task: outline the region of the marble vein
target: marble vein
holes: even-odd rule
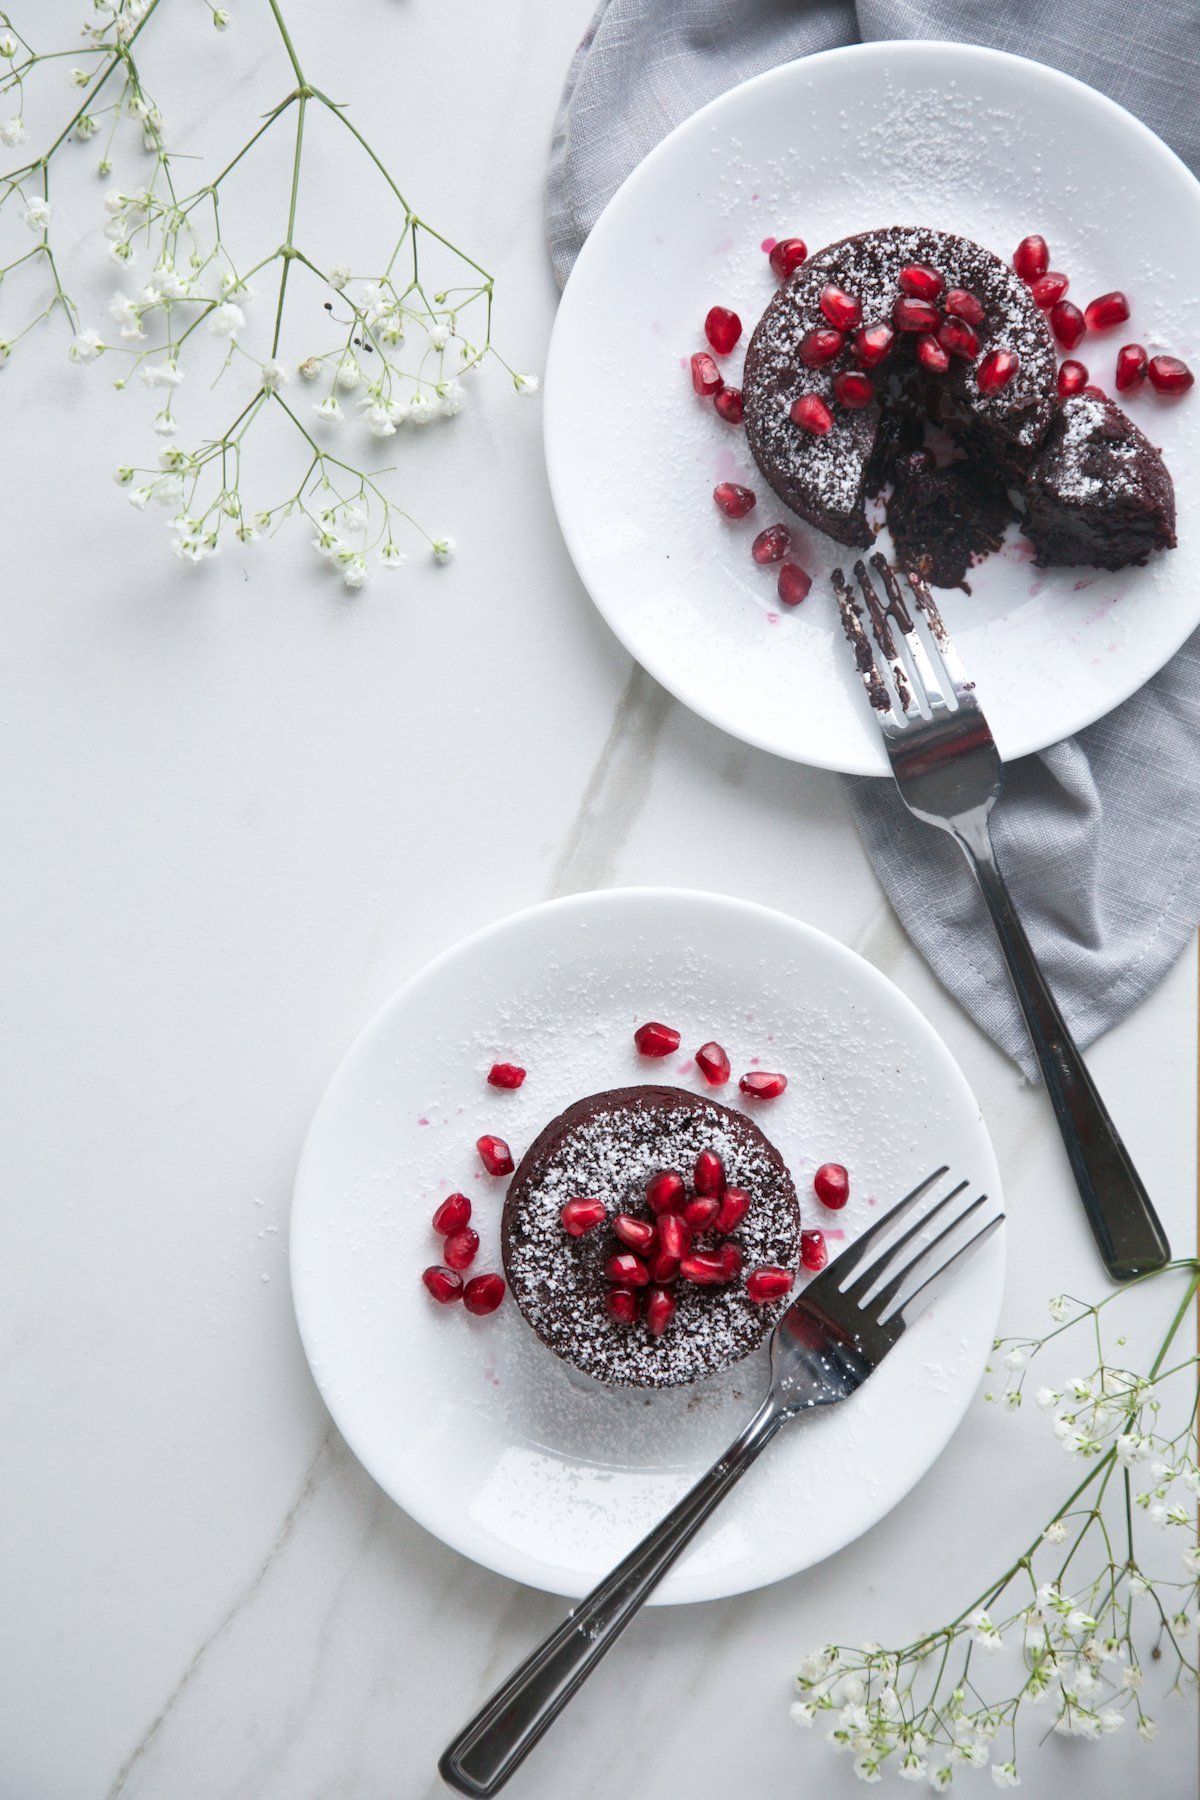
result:
[[[649,795],[655,750],[673,706],[671,696],[636,663],[615,710],[608,736],[590,775],[579,806],[559,856],[550,885],[551,897],[610,886],[617,858]]]

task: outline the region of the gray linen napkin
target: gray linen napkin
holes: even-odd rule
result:
[[[1140,29],[1124,0],[855,0],[609,0],[599,8],[573,61],[554,130],[548,178],[548,227],[552,258],[560,283],[610,195],[653,145],[705,102],[754,74],[808,53],[869,39],[924,38],[974,42],[1036,58],[1085,80],[1136,113],[1200,173],[1200,0],[1154,0],[1151,31]],[[1200,632],[1160,674],[1124,705],[1076,737],[1009,766],[1004,800],[994,816],[998,853],[1031,939],[1074,1035],[1087,1044],[1131,1010],[1154,987],[1181,951],[1200,917],[1198,803],[1200,793]],[[947,838],[910,820],[889,780],[847,781],[861,834],[883,886],[912,940],[948,990],[1033,1080],[1036,1066],[993,934],[964,861]]]

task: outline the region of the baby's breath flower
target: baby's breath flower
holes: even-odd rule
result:
[[[329,271],[328,278],[330,285],[339,291],[343,289],[351,277],[351,271],[347,265],[339,263],[334,265]]]
[[[94,328],[88,328],[75,335],[68,349],[68,356],[72,362],[82,362],[91,361],[103,351],[104,345],[99,333]]]
[[[1060,1295],[1051,1299],[1049,1303],[1049,1310],[1051,1318],[1056,1322],[1064,1322],[1070,1314],[1070,1304],[1065,1296]]]
[[[24,223],[32,231],[39,234],[44,232],[52,217],[52,208],[46,200],[39,197],[34,197],[28,201],[21,215]]]
[[[449,326],[439,321],[429,328],[428,339],[432,348],[440,350],[446,347],[451,334]]]
[[[331,393],[312,409],[324,420],[336,422],[342,421],[343,415],[341,406],[335,395]]]
[[[540,378],[535,374],[522,374],[518,373],[513,376],[514,387],[518,393],[533,394],[540,388]]]
[[[223,32],[228,28],[230,21],[230,14],[227,9],[219,7],[214,9],[212,16],[212,21],[215,29]]]
[[[434,539],[431,546],[433,554],[437,562],[443,564],[449,561],[455,550],[455,539],[448,537]]]
[[[0,139],[6,146],[13,147],[21,143],[26,138],[26,129],[23,119],[18,116],[14,116],[0,123]]]
[[[230,301],[225,301],[214,306],[208,316],[209,329],[215,334],[234,340],[245,326],[245,316],[240,306]]]
[[[1046,1541],[1052,1544],[1059,1544],[1065,1541],[1067,1534],[1067,1527],[1060,1519],[1050,1523],[1046,1528],[1044,1535]]]
[[[1137,1734],[1139,1738],[1148,1743],[1154,1741],[1158,1734],[1158,1724],[1148,1716],[1143,1715],[1139,1720],[1137,1728]]]
[[[273,358],[263,363],[261,367],[261,374],[263,386],[273,392],[278,392],[290,379],[288,372],[284,364]]]
[[[10,61],[15,58],[18,48],[17,41],[10,32],[4,32],[0,39],[0,57]]]
[[[405,552],[390,538],[378,551],[378,560],[385,568],[392,569],[398,568],[407,560]]]
[[[1005,1364],[1009,1369],[1016,1370],[1024,1366],[1025,1356],[1023,1350],[1015,1346],[1006,1353],[1004,1360]]]

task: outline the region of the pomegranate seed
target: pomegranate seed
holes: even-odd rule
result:
[[[723,379],[712,357],[703,351],[692,355],[690,360],[691,378],[694,391],[698,396],[709,397],[718,393],[723,385]]]
[[[966,360],[973,360],[979,354],[980,346],[978,336],[972,327],[962,319],[951,317],[944,320],[937,332],[937,341],[941,348],[950,354]]]
[[[942,303],[944,312],[963,320],[970,325],[977,326],[984,322],[985,310],[980,300],[969,291],[959,288],[951,288],[946,294]]]
[[[678,1278],[679,1266],[679,1259],[660,1250],[651,1255],[648,1265],[651,1282],[660,1285],[672,1283]]]
[[[848,331],[861,324],[862,312],[860,301],[835,284],[829,282],[822,288],[819,298],[820,309],[830,324],[840,331]]]
[[[1089,376],[1086,366],[1077,360],[1067,359],[1059,367],[1057,379],[1058,394],[1065,397],[1082,391],[1088,382]]]
[[[514,1163],[509,1147],[505,1141],[494,1135],[483,1135],[477,1141],[476,1147],[486,1170],[492,1176],[503,1176],[513,1172]]]
[[[751,554],[756,563],[764,565],[780,561],[787,555],[791,542],[789,530],[781,523],[762,530],[754,540],[751,547]],[[728,1064],[726,1061],[726,1076],[720,1079],[728,1079]]]
[[[709,1148],[698,1153],[693,1170],[693,1186],[697,1196],[719,1195],[724,1191],[725,1183],[724,1165],[720,1156]]]
[[[690,1250],[693,1233],[683,1216],[676,1212],[668,1212],[658,1216],[658,1246],[660,1253],[672,1259],[676,1262]]]
[[[675,1300],[667,1290],[660,1286],[652,1286],[647,1293],[645,1313],[647,1326],[652,1336],[661,1338],[676,1310]]]
[[[705,335],[713,350],[722,355],[730,354],[742,334],[742,324],[738,315],[729,309],[715,305],[706,316],[704,324]]]
[[[678,1031],[656,1021],[649,1021],[638,1027],[634,1033],[634,1041],[639,1054],[648,1057],[664,1057],[678,1050],[681,1035]]]
[[[685,1184],[681,1174],[672,1170],[663,1170],[651,1177],[646,1186],[646,1198],[651,1210],[656,1214],[674,1209],[685,1195]]]
[[[1129,344],[1120,348],[1116,361],[1115,385],[1118,391],[1126,391],[1139,388],[1146,379],[1148,368],[1148,357],[1144,346],[1137,344]]]
[[[467,1226],[447,1236],[443,1248],[444,1261],[447,1267],[455,1271],[465,1270],[473,1261],[479,1249],[479,1236],[472,1227]]]
[[[898,278],[900,288],[907,295],[931,302],[937,299],[946,284],[940,273],[927,265],[911,264],[901,269]]]
[[[1103,330],[1128,320],[1131,314],[1127,296],[1121,291],[1110,291],[1091,301],[1083,311],[1088,329]]]
[[[497,1063],[492,1066],[487,1077],[488,1084],[499,1089],[514,1090],[522,1085],[526,1077],[526,1069],[510,1063]]]
[[[751,1097],[764,1100],[776,1098],[784,1092],[787,1086],[787,1077],[780,1073],[770,1073],[763,1071],[752,1071],[743,1075],[739,1081],[739,1087],[742,1092]]]
[[[817,1198],[830,1209],[839,1210],[845,1206],[849,1196],[849,1180],[848,1173],[844,1166],[834,1163],[827,1163],[820,1166],[814,1175],[813,1184]]]
[[[769,253],[769,262],[773,271],[781,281],[786,280],[807,258],[807,247],[803,240],[797,237],[790,237],[777,241]]]
[[[710,1041],[702,1046],[696,1053],[695,1060],[706,1081],[711,1085],[720,1086],[728,1082],[731,1070],[729,1058],[722,1046],[714,1041]],[[784,527],[777,527],[773,530],[786,531]],[[761,557],[755,560],[766,560]]]
[[[1087,327],[1084,317],[1077,306],[1067,300],[1060,300],[1050,309],[1049,318],[1055,338],[1067,350],[1074,348],[1085,334]]]
[[[726,1235],[733,1231],[745,1216],[750,1206],[750,1195],[746,1190],[735,1187],[726,1188],[715,1223],[715,1229],[720,1233]]]
[[[629,1214],[621,1213],[614,1216],[613,1227],[615,1235],[630,1249],[643,1256],[649,1253],[655,1242],[655,1227],[647,1221],[636,1218]]]
[[[818,1229],[810,1229],[801,1231],[801,1261],[804,1267],[813,1271],[821,1270],[828,1262],[828,1253],[824,1233]]]
[[[1069,286],[1069,278],[1063,273],[1051,271],[1036,279],[1031,285],[1032,296],[1039,307],[1047,310],[1063,297]]]
[[[716,1195],[703,1195],[688,1201],[683,1208],[683,1216],[686,1223],[696,1232],[708,1230],[714,1225],[720,1209],[720,1198]]]
[[[794,1283],[794,1276],[790,1270],[776,1266],[764,1265],[753,1270],[747,1278],[746,1287],[750,1299],[758,1304],[764,1304],[779,1298],[790,1291]]]
[[[1026,283],[1031,283],[1047,273],[1049,266],[1049,250],[1045,239],[1039,235],[1030,235],[1021,240],[1014,254],[1013,263],[1017,273]]]
[[[739,519],[747,515],[756,505],[756,496],[752,490],[736,483],[722,482],[713,489],[713,500],[721,512],[731,519]],[[667,1051],[642,1052],[648,1054],[667,1054]]]
[[[570,1236],[579,1237],[592,1230],[603,1221],[606,1215],[606,1205],[600,1198],[575,1198],[567,1202],[560,1211],[560,1221]]]
[[[724,387],[714,398],[714,409],[727,422],[734,425],[742,423],[744,415],[744,405],[742,391],[734,387]]]
[[[726,1283],[731,1277],[726,1271],[726,1265],[722,1257],[715,1252],[695,1252],[682,1259],[680,1265],[680,1274],[683,1279],[698,1285],[716,1285]]]
[[[927,301],[905,297],[897,297],[892,309],[892,323],[898,331],[906,333],[936,333],[940,321],[938,310]]]
[[[949,367],[949,355],[934,336],[926,334],[918,337],[916,344],[916,358],[921,365],[935,374],[945,374]],[[957,322],[948,319],[940,329],[944,331]]]
[[[1151,384],[1157,392],[1168,394],[1180,394],[1187,391],[1193,384],[1195,378],[1188,364],[1181,359],[1168,355],[1157,355],[1149,360],[1148,373]]]
[[[741,1272],[743,1261],[742,1251],[737,1244],[730,1242],[723,1243],[716,1253],[725,1281],[731,1281]]]
[[[463,1291],[463,1302],[466,1312],[476,1316],[485,1316],[495,1311],[503,1301],[506,1291],[505,1282],[499,1274],[490,1272],[476,1276],[467,1282]]]
[[[443,1235],[448,1235],[460,1229],[467,1224],[471,1216],[471,1201],[462,1193],[453,1193],[444,1200],[435,1211],[432,1220],[434,1230]]]
[[[607,1310],[618,1323],[629,1325],[635,1323],[638,1313],[638,1297],[630,1288],[612,1287],[606,1297]]]
[[[864,368],[872,368],[878,365],[887,355],[894,341],[894,332],[890,326],[881,323],[856,330],[852,342],[852,353],[856,361]]]
[[[790,410],[790,417],[793,422],[814,435],[826,435],[832,429],[833,417],[828,405],[816,394],[806,394],[795,400]]]
[[[818,327],[807,332],[801,342],[799,350],[800,360],[808,367],[820,367],[832,361],[844,348],[845,338],[841,331],[826,327]]]
[[[611,1256],[604,1265],[605,1278],[611,1283],[634,1288],[645,1286],[649,1279],[647,1267],[639,1257],[629,1252],[623,1252]]]
[[[1107,398],[1104,390],[1098,386],[1090,383],[1081,390],[1083,396],[1102,400]]]
[[[778,596],[783,603],[790,606],[798,605],[805,599],[812,586],[811,579],[800,565],[786,561],[780,568],[777,584]]]
[[[1005,349],[998,349],[988,353],[980,364],[976,374],[976,382],[981,393],[986,395],[997,391],[1011,381],[1019,366],[1019,358],[1016,353]]]
[[[839,401],[849,409],[858,410],[868,405],[874,397],[874,389],[867,375],[857,371],[842,371],[834,377],[834,389]]]
[[[427,1290],[439,1304],[449,1304],[459,1299],[463,1291],[462,1275],[439,1265],[433,1265],[425,1269],[422,1274],[422,1280]]]

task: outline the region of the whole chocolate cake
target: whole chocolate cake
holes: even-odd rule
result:
[[[1176,545],[1174,484],[1161,456],[1117,404],[1104,397],[1082,393],[1063,399],[1027,475],[1024,490],[1027,512],[1022,529],[1035,547],[1039,564],[1084,564],[1111,570],[1146,561],[1151,552]]]
[[[800,1216],[794,1184],[782,1158],[752,1120],[710,1099],[678,1089],[649,1085],[617,1089],[579,1100],[544,1128],[514,1172],[502,1214],[502,1255],[509,1286],[526,1321],[549,1348],[584,1373],[610,1384],[645,1389],[695,1382],[741,1359],[762,1342],[789,1296],[757,1304],[748,1293],[744,1277],[758,1266],[795,1271],[798,1265]],[[702,1215],[728,1194],[736,1222],[719,1231],[714,1221],[686,1228],[688,1253],[674,1270],[656,1268],[662,1244],[648,1239],[648,1228],[659,1238],[667,1211],[661,1203],[674,1187],[668,1216],[681,1222],[688,1207]],[[657,1276],[628,1287],[613,1270],[613,1258],[636,1257],[614,1229],[615,1220],[635,1238],[632,1219],[648,1240],[642,1257]],[[592,1201],[597,1220],[574,1236],[562,1210],[575,1201]],[[692,1258],[706,1268],[728,1255],[729,1273],[711,1281],[688,1278]],[[649,1304],[656,1293],[670,1321],[656,1336]],[[622,1317],[613,1316],[612,1295],[617,1288],[628,1297]]]

